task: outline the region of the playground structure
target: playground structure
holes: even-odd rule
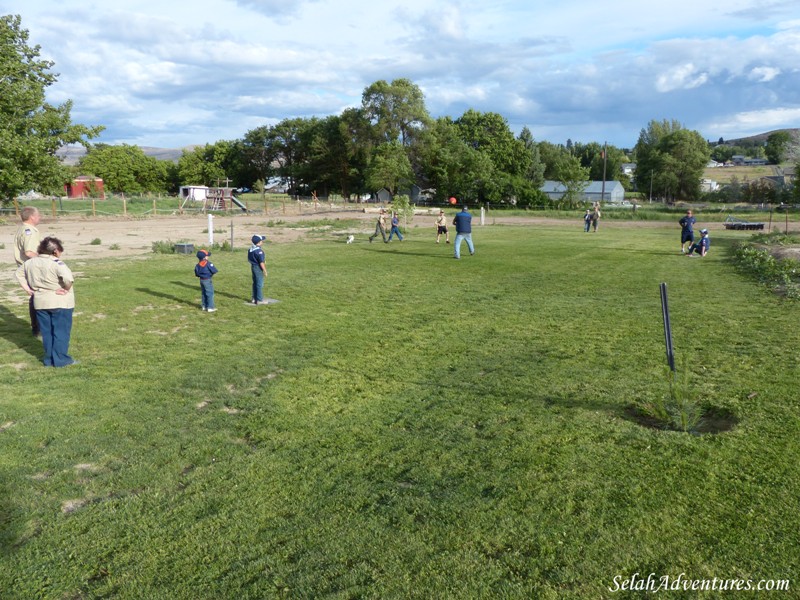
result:
[[[234,195],[234,188],[228,187],[188,186],[181,186],[178,197],[182,198],[181,210],[185,209],[189,203],[203,202],[200,208],[200,212],[225,211],[235,206],[239,208],[244,212],[247,212],[247,207]]]

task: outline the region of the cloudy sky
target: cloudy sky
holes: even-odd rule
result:
[[[0,0],[0,14],[19,14],[33,44],[40,44],[42,56],[53,61],[60,80],[47,91],[51,103],[73,99],[73,122],[107,127],[99,141],[173,148],[240,138],[251,129],[293,117],[323,117],[360,104],[363,89],[377,80],[409,79],[422,89],[431,115],[458,118],[467,108],[502,114],[516,134],[526,125],[537,140],[600,142],[631,148],[650,119],[675,119],[711,140],[735,138],[786,127],[800,127],[800,16],[796,0],[728,0],[722,3],[693,0],[548,0],[12,0]]]

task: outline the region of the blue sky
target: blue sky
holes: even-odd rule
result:
[[[650,119],[674,119],[711,140],[735,138],[800,125],[800,19],[795,0],[731,0],[724,2],[625,0],[592,1],[486,0],[291,0],[0,0],[0,14],[19,14],[33,44],[40,44],[42,56],[53,61],[60,80],[47,91],[50,103],[73,100],[73,122],[107,127],[98,141],[173,148],[240,138],[249,130],[293,117],[323,117],[360,104],[363,89],[378,79],[408,78],[422,89],[431,115],[458,118],[467,108],[502,114],[516,134],[526,125],[537,140],[609,143],[631,148]]]

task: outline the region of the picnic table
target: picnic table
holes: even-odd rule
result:
[[[723,223],[724,227],[729,230],[763,230],[765,226],[763,222],[751,222],[736,218],[732,216],[728,216]]]

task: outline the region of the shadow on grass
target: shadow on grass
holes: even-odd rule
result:
[[[178,303],[193,307],[197,305],[197,301],[193,301],[183,298],[162,292],[157,291],[146,288],[135,288],[136,291],[141,292],[157,297],[170,300]]]
[[[215,289],[214,293],[216,297],[217,296],[222,296],[236,300],[247,300],[243,294],[236,295]],[[198,296],[200,293],[200,288],[199,284],[195,285],[191,285],[185,282],[177,281],[172,281],[171,284],[181,287],[189,289],[193,291],[197,292]]]
[[[389,248],[383,249],[383,246],[388,246],[381,241],[377,247],[373,244],[371,248],[363,248],[363,250],[375,252],[375,253],[386,252],[395,255],[420,256],[439,258],[443,258],[453,260],[453,254],[452,250],[446,253],[436,252],[428,252],[422,251],[418,252],[402,250],[388,249]],[[469,252],[462,252],[462,257],[466,254],[469,258]]]
[[[632,405],[625,407],[597,400],[588,400],[571,395],[569,396],[555,397],[551,396],[543,399],[545,406],[606,412],[611,415],[634,423],[644,428],[683,433],[670,427],[664,422],[642,411],[638,406]],[[703,415],[695,431],[691,432],[697,434],[714,434],[723,433],[731,430],[738,424],[739,420],[730,410],[712,407],[703,407]]]
[[[739,420],[731,411],[714,407],[704,407],[702,418],[695,430],[687,433],[702,434],[714,434],[723,433],[731,430],[738,424]],[[625,408],[622,412],[623,418],[646,428],[682,433],[676,429],[669,427],[662,421],[641,411],[638,407],[632,405]]]
[[[9,341],[15,344],[22,350],[39,359],[42,349],[41,341],[37,338],[31,335],[31,325],[29,321],[18,317],[10,311],[4,306],[0,306],[0,335]]]

